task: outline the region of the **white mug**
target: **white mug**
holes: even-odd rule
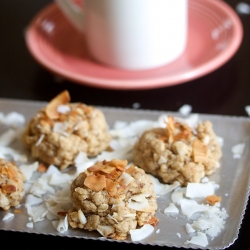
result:
[[[172,62],[182,55],[185,49],[187,41],[188,21],[188,0],[83,0],[83,8],[79,8],[73,0],[54,0],[58,5],[64,14],[75,27],[77,29],[85,35],[86,42],[88,51],[94,60],[110,67],[114,67],[126,70],[145,70],[163,66]]]

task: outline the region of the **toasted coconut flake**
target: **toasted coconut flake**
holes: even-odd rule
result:
[[[211,205],[213,205],[218,202],[221,202],[221,197],[216,195],[210,195],[206,197],[206,201]]]
[[[151,226],[156,226],[158,224],[159,220],[159,219],[154,216],[153,215],[147,223],[148,224],[153,225]]]
[[[99,176],[94,175],[90,175],[88,176],[87,176],[84,182],[84,185],[92,190],[97,192],[103,190],[106,186],[106,177],[103,175],[97,175]]]
[[[135,167],[136,166],[132,165],[127,169],[124,171],[129,174],[130,174],[135,171]]]
[[[125,171],[125,167],[127,166],[128,162],[127,160],[112,159],[109,164],[116,167],[117,169],[121,171]]]
[[[109,193],[113,194],[112,196],[116,194],[117,194],[117,187],[118,183],[106,178],[106,189]]]
[[[90,172],[99,172],[101,170],[102,166],[102,164],[101,166],[98,162],[97,164],[93,165],[87,168],[89,169],[86,169]]]
[[[115,167],[110,166],[106,165],[104,166],[99,170],[102,172],[108,174],[112,173],[115,169]]]
[[[12,193],[16,191],[16,187],[13,185],[3,185],[2,184],[1,189],[4,194],[8,194]]]
[[[182,140],[188,140],[191,135],[192,135],[192,131],[191,128],[184,124],[182,124],[176,123],[177,126],[180,126],[180,132],[176,135],[175,135],[174,139],[175,141]]]
[[[167,130],[168,142],[171,143],[174,141],[174,132],[175,128],[174,123],[174,117],[172,116],[168,116],[167,126]]]
[[[21,210],[17,209],[15,209],[14,212],[16,214],[21,214],[23,212]]]
[[[202,163],[206,163],[207,157],[207,149],[206,145],[201,142],[200,140],[196,139],[195,141],[194,139],[193,146],[193,156],[194,162],[199,163],[199,162]]]
[[[49,166],[44,165],[46,164],[40,163],[39,163],[37,171],[41,173],[45,173],[47,171],[48,167]]]
[[[50,103],[46,106],[45,111],[46,115],[51,119],[55,119],[59,118],[59,114],[58,109],[57,109],[59,105],[61,105],[66,104],[70,102],[70,96],[68,91],[66,90],[59,94],[49,102]]]

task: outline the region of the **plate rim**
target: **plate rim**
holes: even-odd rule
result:
[[[170,76],[160,77],[150,77],[142,79],[115,79],[111,77],[107,78],[103,78],[98,76],[95,77],[82,74],[78,72],[72,72],[68,69],[68,73],[57,64],[53,64],[42,52],[33,41],[33,37],[36,29],[36,23],[42,16],[46,16],[48,12],[53,10],[60,11],[56,3],[51,3],[46,6],[37,13],[30,22],[25,33],[25,40],[27,48],[36,61],[52,73],[57,75],[67,80],[83,85],[107,89],[128,90],[136,90],[166,87],[185,83],[192,80],[199,78],[212,72],[220,67],[233,57],[241,45],[243,37],[243,26],[239,17],[230,5],[223,1],[203,0],[202,3],[204,5],[206,1],[224,12],[229,17],[234,27],[233,31],[234,35],[232,41],[228,44],[227,49],[223,51],[219,54],[187,72]],[[116,69],[121,72],[126,76],[126,70],[122,70]],[[199,0],[188,0],[194,2]]]

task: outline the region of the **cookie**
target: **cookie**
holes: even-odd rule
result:
[[[0,158],[0,206],[3,210],[7,210],[11,208],[19,205],[25,193],[24,186],[25,176],[17,166],[15,163]]]
[[[215,172],[215,171],[220,165],[219,161],[222,156],[222,152],[221,147],[216,135],[213,130],[213,126],[210,121],[200,122],[194,130],[186,124],[175,121],[173,116],[168,116],[167,128],[155,128],[145,131],[136,143],[134,147],[134,164],[143,169],[148,173],[160,178],[164,183],[171,184],[175,181],[179,181],[182,186],[186,186],[188,182],[200,182],[202,178]]]
[[[95,157],[103,151],[108,148],[111,137],[108,131],[108,126],[104,115],[102,111],[92,106],[81,103],[70,103],[70,97],[68,91],[64,91],[53,99],[47,106],[38,111],[30,121],[22,137],[22,142],[31,152],[32,157],[48,164],[52,164],[58,167],[62,170],[74,164],[74,160],[79,152],[85,152],[88,157]]]
[[[71,188],[71,196],[73,207],[68,212],[68,219],[69,225],[73,228],[79,228],[91,231],[97,231],[103,236],[111,239],[122,240],[126,239],[132,230],[147,224],[155,225],[158,221],[155,215],[157,208],[157,203],[153,183],[150,178],[143,169],[138,168],[134,165],[128,166],[126,160],[112,159],[114,160],[99,162],[88,168],[85,172],[80,173],[72,183]]]

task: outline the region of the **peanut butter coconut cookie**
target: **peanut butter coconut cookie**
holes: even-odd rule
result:
[[[135,145],[134,150],[134,164],[143,169],[148,173],[160,178],[165,183],[170,184],[178,180],[182,186],[186,186],[188,182],[200,182],[203,177],[212,174],[220,165],[219,161],[222,156],[222,152],[220,144],[215,133],[214,133],[212,124],[210,121],[200,122],[195,129],[190,128],[187,124],[176,122],[172,116],[169,115],[166,128],[154,128],[144,132]]]
[[[23,144],[31,151],[31,156],[45,163],[54,165],[58,167],[62,170],[73,164],[75,158],[79,152],[86,152],[88,157],[92,157],[96,156],[108,147],[111,137],[108,132],[108,126],[104,115],[102,111],[96,108],[80,103],[70,103],[70,97],[68,91],[64,91],[57,96],[45,107],[38,111],[34,117],[30,121],[22,137]]]
[[[25,177],[24,175],[18,167],[12,162],[10,162],[0,158],[0,206],[3,210],[7,210],[20,204],[21,201],[25,193],[24,189],[24,185]]]
[[[73,208],[68,211],[68,219],[69,223],[72,228],[79,228],[91,231],[97,230],[102,236],[113,239],[120,240],[125,240],[132,230],[147,224],[156,225],[158,221],[154,216],[156,212],[157,208],[156,196],[152,182],[150,178],[143,169],[132,166],[128,167],[126,160],[113,159],[109,161],[98,162],[94,165],[90,167],[84,172],[80,173],[76,179],[72,182],[71,189],[71,196]]]

